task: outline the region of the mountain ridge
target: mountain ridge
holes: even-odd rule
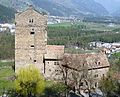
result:
[[[8,7],[9,6],[19,10],[26,8],[27,6],[31,4],[32,5],[38,8],[38,9],[42,9],[45,10],[51,14],[49,15],[62,16],[66,16],[75,15],[79,16],[86,15],[90,15],[94,16],[101,15],[101,16],[106,15],[108,14],[107,10],[100,4],[96,2],[93,0],[23,0],[25,1],[21,0],[0,0],[0,4],[2,4]]]

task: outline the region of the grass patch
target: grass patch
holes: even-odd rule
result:
[[[7,61],[9,62],[5,61],[0,61],[0,67],[9,67],[14,65],[14,62],[12,61]]]
[[[77,22],[73,25],[77,24],[78,25],[85,25],[86,27],[85,31],[86,30],[90,30],[103,31],[114,31],[116,29],[120,28],[120,25],[116,24],[115,23],[113,27],[109,26],[109,24],[102,23],[98,23],[86,22]],[[68,22],[69,23],[64,23],[50,24],[47,26],[52,27],[60,27],[58,26],[67,27],[71,27],[72,25],[72,23]]]
[[[11,78],[14,74],[14,71],[10,65],[14,65],[12,63],[14,62],[0,62],[0,96],[4,90],[7,90],[14,87],[13,81],[10,80],[10,76]]]
[[[53,27],[57,27],[61,26],[66,27],[70,27],[71,25],[71,23],[59,23],[55,24],[50,24],[47,26]]]

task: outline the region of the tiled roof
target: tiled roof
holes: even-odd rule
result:
[[[108,67],[110,66],[106,55],[103,53],[95,53],[91,54],[65,54],[63,60],[65,61],[68,59],[69,61],[69,67],[72,68],[79,70],[80,70],[84,67],[88,68],[89,69],[94,69]],[[65,57],[67,59],[65,60],[64,59]]]
[[[62,58],[64,53],[64,46],[62,45],[48,45],[46,46],[47,54],[45,55],[45,59],[55,59]]]
[[[47,49],[51,50],[55,50],[56,52],[56,50],[59,51],[64,50],[64,46],[62,45],[47,45]]]

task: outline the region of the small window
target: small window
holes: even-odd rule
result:
[[[31,23],[31,19],[29,19],[29,23]]]
[[[47,62],[48,64],[50,63],[48,62]]]
[[[33,23],[33,19],[29,19],[29,23]]]
[[[36,60],[33,61],[36,62]]]
[[[33,24],[33,19],[31,21]]]
[[[54,65],[59,65],[59,62],[54,62]]]
[[[57,62],[54,62],[54,65],[57,65]]]
[[[30,31],[30,34],[34,34],[36,33],[32,31],[31,33]]]
[[[94,77],[96,77],[94,78],[98,77],[98,75],[97,73]]]
[[[98,62],[98,65],[100,65],[100,62]]]
[[[59,62],[57,62],[57,65],[59,65]]]
[[[55,72],[59,72],[60,71],[56,69]]]
[[[95,81],[95,87],[99,86],[98,85],[97,81],[96,83]]]
[[[34,47],[34,45],[31,45],[31,47]]]

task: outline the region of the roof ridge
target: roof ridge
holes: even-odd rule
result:
[[[19,11],[17,12],[18,14],[19,15],[24,12],[28,10],[33,10],[37,12],[42,15],[47,15],[47,12],[43,11],[41,11],[37,9],[32,5],[28,5],[30,6],[28,7],[22,11]]]

